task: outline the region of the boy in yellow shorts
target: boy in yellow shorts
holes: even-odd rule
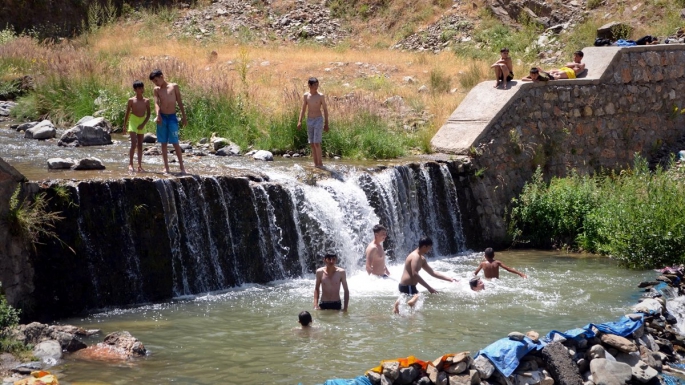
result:
[[[143,98],[144,90],[144,85],[142,81],[137,80],[133,82],[133,88],[136,95],[128,100],[124,121],[123,130],[124,135],[129,131],[131,144],[129,155],[129,171],[134,172],[133,163],[134,153],[137,148],[138,162],[137,172],[144,172],[142,165],[142,148],[145,126],[150,117],[151,111],[149,98]]]

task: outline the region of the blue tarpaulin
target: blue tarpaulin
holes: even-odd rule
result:
[[[371,381],[365,376],[359,376],[353,379],[331,379],[326,381],[323,385],[372,385]]]
[[[544,347],[544,343],[535,343],[530,338],[526,337],[521,341],[511,339],[507,337],[499,340],[479,351],[478,355],[482,355],[488,358],[501,373],[507,377],[511,375],[518,366],[521,358],[534,349],[540,350]]]

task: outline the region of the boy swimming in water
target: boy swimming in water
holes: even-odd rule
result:
[[[477,276],[481,269],[484,271],[485,278],[499,278],[499,269],[500,267],[510,272],[518,275],[523,278],[528,278],[525,274],[518,271],[505,265],[500,261],[494,259],[495,253],[492,248],[485,248],[484,255],[486,260],[480,263],[477,269],[473,274]]]
[[[143,97],[144,91],[144,85],[142,81],[138,80],[133,82],[133,86],[136,96],[128,99],[123,128],[123,133],[125,136],[128,130],[130,137],[131,145],[129,153],[129,171],[134,172],[133,163],[134,153],[137,149],[138,163],[137,172],[144,172],[142,165],[142,146],[145,127],[150,117],[150,103],[149,99]]]

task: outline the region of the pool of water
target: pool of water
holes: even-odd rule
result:
[[[486,291],[475,293],[468,288],[468,278],[482,258],[482,254],[468,253],[454,256],[430,258],[429,263],[433,269],[461,279],[457,284],[434,279],[422,271],[422,275],[440,294],[429,295],[422,286],[423,295],[414,311],[402,307],[400,316],[392,314],[392,306],[398,295],[396,279],[401,275],[401,265],[390,265],[391,279],[375,279],[359,269],[349,272],[350,303],[348,313],[312,310],[314,276],[262,285],[248,285],[220,293],[214,293],[128,309],[116,309],[77,319],[66,319],[61,322],[102,330],[103,334],[89,343],[100,342],[106,333],[126,330],[142,341],[150,352],[148,357],[120,364],[93,363],[67,357],[63,363],[55,368],[64,383],[133,384],[214,384],[223,383],[246,384],[319,384],[330,378],[352,378],[377,365],[380,360],[414,355],[421,359],[432,360],[445,353],[468,350],[474,352],[513,331],[537,330],[542,336],[552,329],[566,330],[593,322],[612,321],[623,315],[639,296],[637,283],[654,277],[654,272],[624,270],[605,258],[536,251],[517,251],[497,253],[497,258],[528,275],[527,280],[501,270],[501,280],[486,281]],[[298,329],[297,314],[302,310],[310,310],[314,319],[314,328],[305,332]]]

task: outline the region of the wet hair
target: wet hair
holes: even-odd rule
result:
[[[500,53],[507,52],[509,52],[509,49],[507,47],[503,47],[502,49],[501,47]]]
[[[163,76],[163,74],[161,70],[160,69],[156,69],[152,71],[149,76],[149,80],[153,80],[158,77]]]
[[[379,233],[381,231],[387,231],[387,230],[383,225],[379,224],[378,224],[373,227],[373,232],[375,233]]]
[[[533,74],[539,74],[539,69],[537,67],[533,67],[530,69],[530,73]]]
[[[487,257],[491,258],[494,257],[495,253],[493,249],[491,248],[486,248],[484,251],[484,255]]]
[[[307,326],[312,322],[312,318],[311,314],[307,311],[303,311],[298,314],[299,322],[302,326]]]
[[[133,88],[134,90],[140,88],[144,88],[144,84],[143,82],[139,80],[135,80],[133,83]]]
[[[308,79],[308,85],[312,85],[317,84],[319,83],[318,79],[316,77],[312,77]]]
[[[335,252],[331,251],[327,251],[324,255],[323,257],[324,259],[329,258],[336,258],[337,260],[337,256]]]
[[[424,237],[420,239],[418,244],[420,249],[420,247],[428,246],[432,246],[433,244],[433,242],[431,238],[429,237]]]
[[[473,288],[477,287],[478,283],[480,280],[480,278],[476,276],[477,277],[474,277],[469,280],[469,284],[471,288]]]
[[[575,50],[574,55],[579,55],[581,58],[584,57],[584,53],[583,52],[579,50],[580,51],[576,51]]]

